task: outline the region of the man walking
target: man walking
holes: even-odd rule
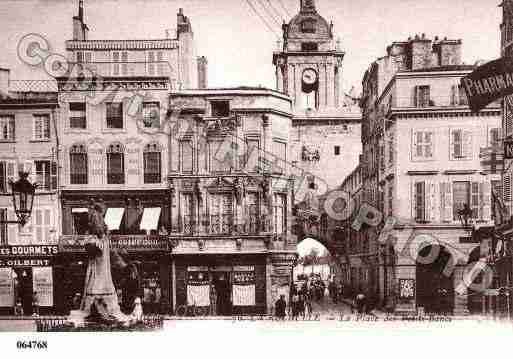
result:
[[[286,313],[286,306],[285,295],[280,295],[280,298],[276,301],[275,306],[275,314],[278,319],[283,320],[285,319]]]

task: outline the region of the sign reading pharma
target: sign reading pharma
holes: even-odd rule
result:
[[[461,84],[464,88],[468,98],[470,109],[474,112],[478,112],[492,102],[508,95],[513,94],[513,60],[506,58],[502,58],[487,63],[477,68],[470,74],[461,79]]]

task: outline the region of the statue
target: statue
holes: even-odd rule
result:
[[[88,263],[84,287],[84,295],[80,306],[80,310],[71,312],[69,320],[77,326],[85,325],[85,321],[96,323],[112,324],[121,323],[125,325],[130,324],[130,317],[121,312],[115,287],[113,282],[111,268],[111,254],[113,257],[113,261],[122,267],[127,265],[116,251],[111,252],[110,247],[110,241],[108,235],[108,229],[103,218],[104,209],[102,205],[98,203],[93,203],[89,209],[88,220],[89,233],[91,234],[86,243],[85,248],[88,258]]]

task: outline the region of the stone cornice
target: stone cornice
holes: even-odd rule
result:
[[[102,80],[97,82],[89,82],[87,81],[81,82],[74,78],[57,78],[59,91],[65,92],[70,91],[111,91],[116,89],[121,90],[131,90],[135,91],[140,90],[170,90],[170,85],[169,78],[165,77],[145,77],[137,78],[132,77],[128,78],[102,78]]]

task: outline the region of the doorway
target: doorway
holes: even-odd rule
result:
[[[20,302],[22,306],[24,314],[28,315],[32,314],[33,281],[32,278],[32,268],[28,267],[22,267],[14,269],[16,275],[15,298],[15,303]]]
[[[424,307],[425,313],[444,314],[452,314],[454,309],[454,283],[453,274],[447,275],[443,272],[447,265],[451,259],[451,255],[443,246],[435,245],[430,245],[423,248],[419,253],[416,266],[417,290],[417,307]],[[434,259],[428,262],[427,258]]]
[[[217,306],[216,310],[217,314],[223,316],[227,316],[232,314],[231,289],[230,272],[213,272],[213,276],[212,280],[216,290],[217,298]]]

